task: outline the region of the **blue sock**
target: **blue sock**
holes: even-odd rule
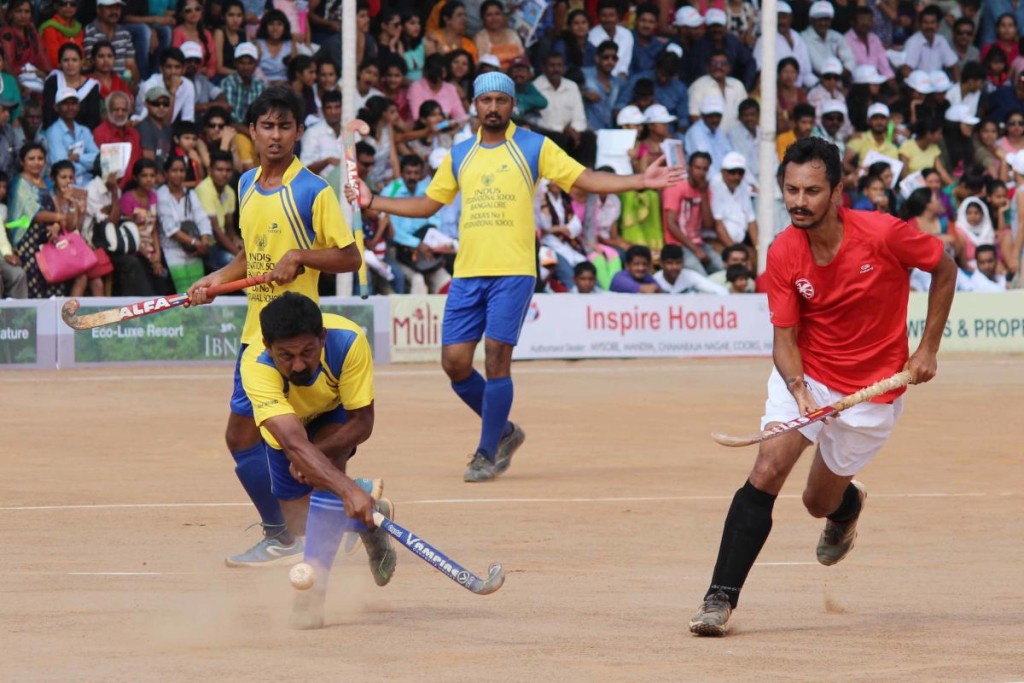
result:
[[[453,389],[466,405],[479,415],[483,415],[484,396],[487,382],[481,374],[474,369],[468,377],[458,382],[450,383]],[[507,421],[499,438],[503,438],[509,435],[513,430],[513,424]]]
[[[490,461],[494,461],[497,447],[505,429],[509,425],[508,418],[513,400],[513,383],[511,377],[487,380],[483,395],[482,428],[478,451],[482,451]]]
[[[461,399],[468,406],[478,415],[482,415],[483,411],[483,404],[486,381],[482,375],[474,369],[468,377],[460,381],[451,383],[452,388]]]
[[[317,586],[318,590],[326,590],[326,581],[336,556],[343,534],[347,531],[366,531],[365,525],[350,518],[345,514],[344,505],[341,499],[331,492],[317,490],[311,496],[306,528],[305,552],[304,560],[316,567]]]
[[[236,464],[235,470],[237,477],[259,513],[264,528],[270,530],[269,536],[276,529],[285,530],[285,520],[278,501],[272,492],[270,472],[263,440],[244,451],[231,452]]]

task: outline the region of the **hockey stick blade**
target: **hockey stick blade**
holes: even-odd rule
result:
[[[494,563],[489,567],[487,579],[481,579],[452,560],[429,543],[384,516],[378,512],[374,512],[374,521],[402,545],[449,579],[478,595],[487,595],[495,592],[504,584],[505,572],[500,563]]]
[[[817,409],[803,416],[773,426],[756,434],[744,436],[733,436],[714,431],[711,436],[719,444],[730,447],[741,447],[756,444],[816,422],[830,418],[855,405],[908,385],[912,379],[909,371],[904,370],[888,378],[840,399],[834,403]]]
[[[74,330],[82,331],[113,324],[140,317],[147,316],[187,304],[189,299],[186,293],[157,297],[137,302],[124,306],[83,315],[76,315],[80,307],[80,302],[76,299],[70,299],[63,304],[61,311],[62,321]],[[266,283],[269,278],[265,275],[241,279],[208,288],[210,296],[216,296],[233,292],[249,287]]]

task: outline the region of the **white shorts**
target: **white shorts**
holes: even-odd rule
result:
[[[827,424],[820,420],[797,430],[810,441],[818,444],[824,461],[830,471],[839,476],[853,476],[865,467],[885,443],[902,411],[903,401],[902,395],[891,404],[864,402],[845,410],[837,417],[830,418]],[[777,370],[773,368],[768,384],[768,395],[761,423],[762,431],[770,422],[786,422],[798,416],[798,405]],[[824,406],[839,400],[844,394],[833,390],[809,376],[805,376],[810,392],[819,406]]]

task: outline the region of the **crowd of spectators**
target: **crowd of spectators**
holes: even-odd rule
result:
[[[547,135],[588,167],[639,173],[665,154],[686,164],[687,179],[670,189],[601,196],[570,192],[542,181],[535,196],[540,291],[739,294],[756,290],[758,233],[775,233],[789,224],[775,179],[759,178],[761,78],[777,79],[777,157],[795,140],[814,135],[838,145],[844,162],[844,206],[891,213],[942,239],[962,270],[960,289],[994,291],[1020,285],[1024,183],[1024,3],[1013,0],[832,0],[778,2],[776,64],[763,64],[760,9],[753,0],[555,0],[547,3],[537,25],[522,27],[522,0],[361,0],[357,3],[356,92],[340,91],[342,0],[11,0],[4,4],[0,41],[0,191],[5,229],[0,231],[0,296],[149,295],[183,291],[203,273],[229,262],[242,247],[237,226],[236,178],[259,163],[245,120],[249,104],[270,85],[289,86],[307,105],[299,159],[339,189],[343,170],[341,100],[350,96],[371,132],[356,146],[357,169],[374,191],[391,196],[421,196],[450,146],[475,134],[472,78],[491,69],[508,73],[517,85],[515,123]],[[364,210],[366,253],[374,291],[384,293],[445,292],[458,246],[459,201],[427,220],[407,219]],[[76,233],[101,256],[93,270],[63,282],[47,282],[36,260],[41,246]],[[758,226],[759,202],[772,202],[773,224]],[[926,274],[914,273],[913,286],[927,287]]]

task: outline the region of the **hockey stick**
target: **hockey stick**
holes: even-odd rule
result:
[[[499,562],[490,565],[487,580],[481,579],[452,560],[428,543],[379,513],[374,511],[374,520],[377,525],[383,528],[400,543],[444,575],[475,594],[486,595],[496,591],[504,584],[505,572]]]
[[[776,425],[757,434],[738,437],[716,432],[712,432],[712,438],[721,445],[732,447],[740,447],[755,444],[834,416],[855,405],[908,385],[911,379],[910,371],[904,370],[888,378],[840,399],[832,404],[819,408],[803,416]]]
[[[164,297],[158,297],[119,307],[80,316],[76,315],[80,305],[78,299],[71,299],[64,303],[61,310],[61,317],[68,326],[76,330],[87,330],[157,313],[186,304],[190,301],[186,293]],[[269,273],[209,287],[207,291],[211,297],[236,291],[268,282]]]
[[[358,174],[355,148],[356,142],[355,137],[356,133],[362,136],[368,135],[370,129],[367,123],[359,119],[355,119],[344,125],[345,161],[347,172],[347,183],[356,191],[356,200],[351,203],[353,222],[352,228],[354,237],[361,259],[361,263],[358,273],[358,285],[362,299],[368,298],[369,293],[367,268],[364,255],[364,243],[361,208],[359,202]]]

